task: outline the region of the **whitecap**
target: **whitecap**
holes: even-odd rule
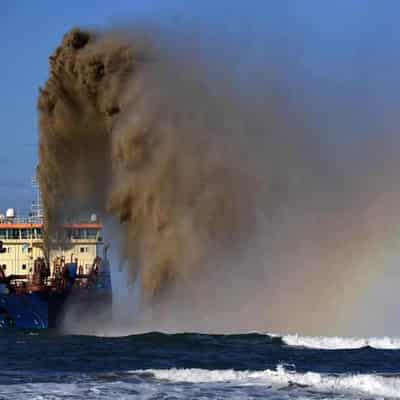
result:
[[[294,335],[288,335],[282,336],[282,341],[286,344],[292,346],[298,346],[317,349],[335,350],[344,349],[357,349],[369,346],[376,349],[392,349],[390,350],[400,349],[400,338],[384,337],[361,338],[353,337],[335,337],[313,336],[301,336],[296,334]]]
[[[395,377],[383,376],[372,374],[342,374],[338,375],[328,374],[322,374],[314,372],[299,373],[286,370],[283,366],[278,366],[276,370],[252,371],[218,370],[192,369],[157,369],[139,370],[131,371],[132,373],[150,375],[155,379],[178,383],[224,383],[229,382],[238,385],[266,385],[277,389],[281,389],[295,385],[304,386],[314,391],[326,393],[345,394],[376,396],[382,396],[392,398],[400,398],[400,377]]]

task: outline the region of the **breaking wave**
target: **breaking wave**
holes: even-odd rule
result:
[[[276,389],[283,389],[297,385],[300,387],[305,387],[314,391],[344,394],[383,396],[393,398],[400,398],[400,377],[396,376],[384,376],[369,374],[348,374],[344,375],[322,374],[314,372],[300,373],[289,371],[280,364],[276,370],[254,371],[216,370],[192,369],[160,369],[136,370],[131,372],[140,375],[155,377],[155,379],[178,383],[217,383],[230,382],[236,385],[267,385]]]
[[[282,342],[290,346],[298,346],[316,349],[336,350],[345,349],[357,349],[365,347],[369,347],[377,349],[393,350],[400,349],[400,338],[384,337],[361,338],[353,337],[339,337],[307,336],[301,336],[296,334],[294,335],[286,335],[281,337]],[[272,337],[277,337],[277,335],[271,334],[267,334]]]

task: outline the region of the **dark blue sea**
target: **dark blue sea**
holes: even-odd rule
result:
[[[381,399],[400,398],[400,340],[388,338],[356,339],[288,336],[284,337],[264,334],[218,335],[192,334],[170,334],[152,333],[115,338],[105,337],[61,335],[51,331],[27,332],[23,331],[3,330],[0,334],[0,344],[2,352],[0,359],[0,399],[213,399]]]

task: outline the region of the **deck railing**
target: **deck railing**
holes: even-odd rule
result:
[[[16,224],[43,224],[43,218],[40,216],[30,216],[28,217],[15,217],[11,218],[3,217],[5,218],[0,218],[0,224],[11,224],[9,225]]]

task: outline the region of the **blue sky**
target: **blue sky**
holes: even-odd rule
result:
[[[81,1],[71,0],[66,2],[46,0],[2,0],[0,11],[0,36],[2,40],[1,50],[0,75],[1,90],[0,101],[1,140],[0,145],[0,210],[13,205],[22,211],[28,209],[32,196],[30,181],[37,163],[37,144],[38,140],[36,102],[38,88],[46,79],[48,71],[48,57],[61,40],[63,34],[73,26],[103,26],[137,20],[163,24],[173,28],[182,21],[186,24],[195,26],[204,33],[204,43],[211,43],[220,34],[231,50],[240,49],[238,56],[242,63],[250,65],[255,60],[268,61],[267,45],[276,48],[284,60],[294,60],[292,72],[301,71],[304,79],[309,81],[310,87],[322,87],[332,95],[322,98],[326,103],[325,110],[331,109],[336,94],[349,87],[366,95],[366,102],[371,101],[370,108],[382,112],[388,98],[392,102],[398,99],[396,80],[400,66],[398,45],[400,32],[397,23],[400,7],[396,1],[345,0],[332,2],[305,0],[224,1],[166,0],[96,0]],[[361,111],[356,109],[350,114],[357,119],[362,119]]]

